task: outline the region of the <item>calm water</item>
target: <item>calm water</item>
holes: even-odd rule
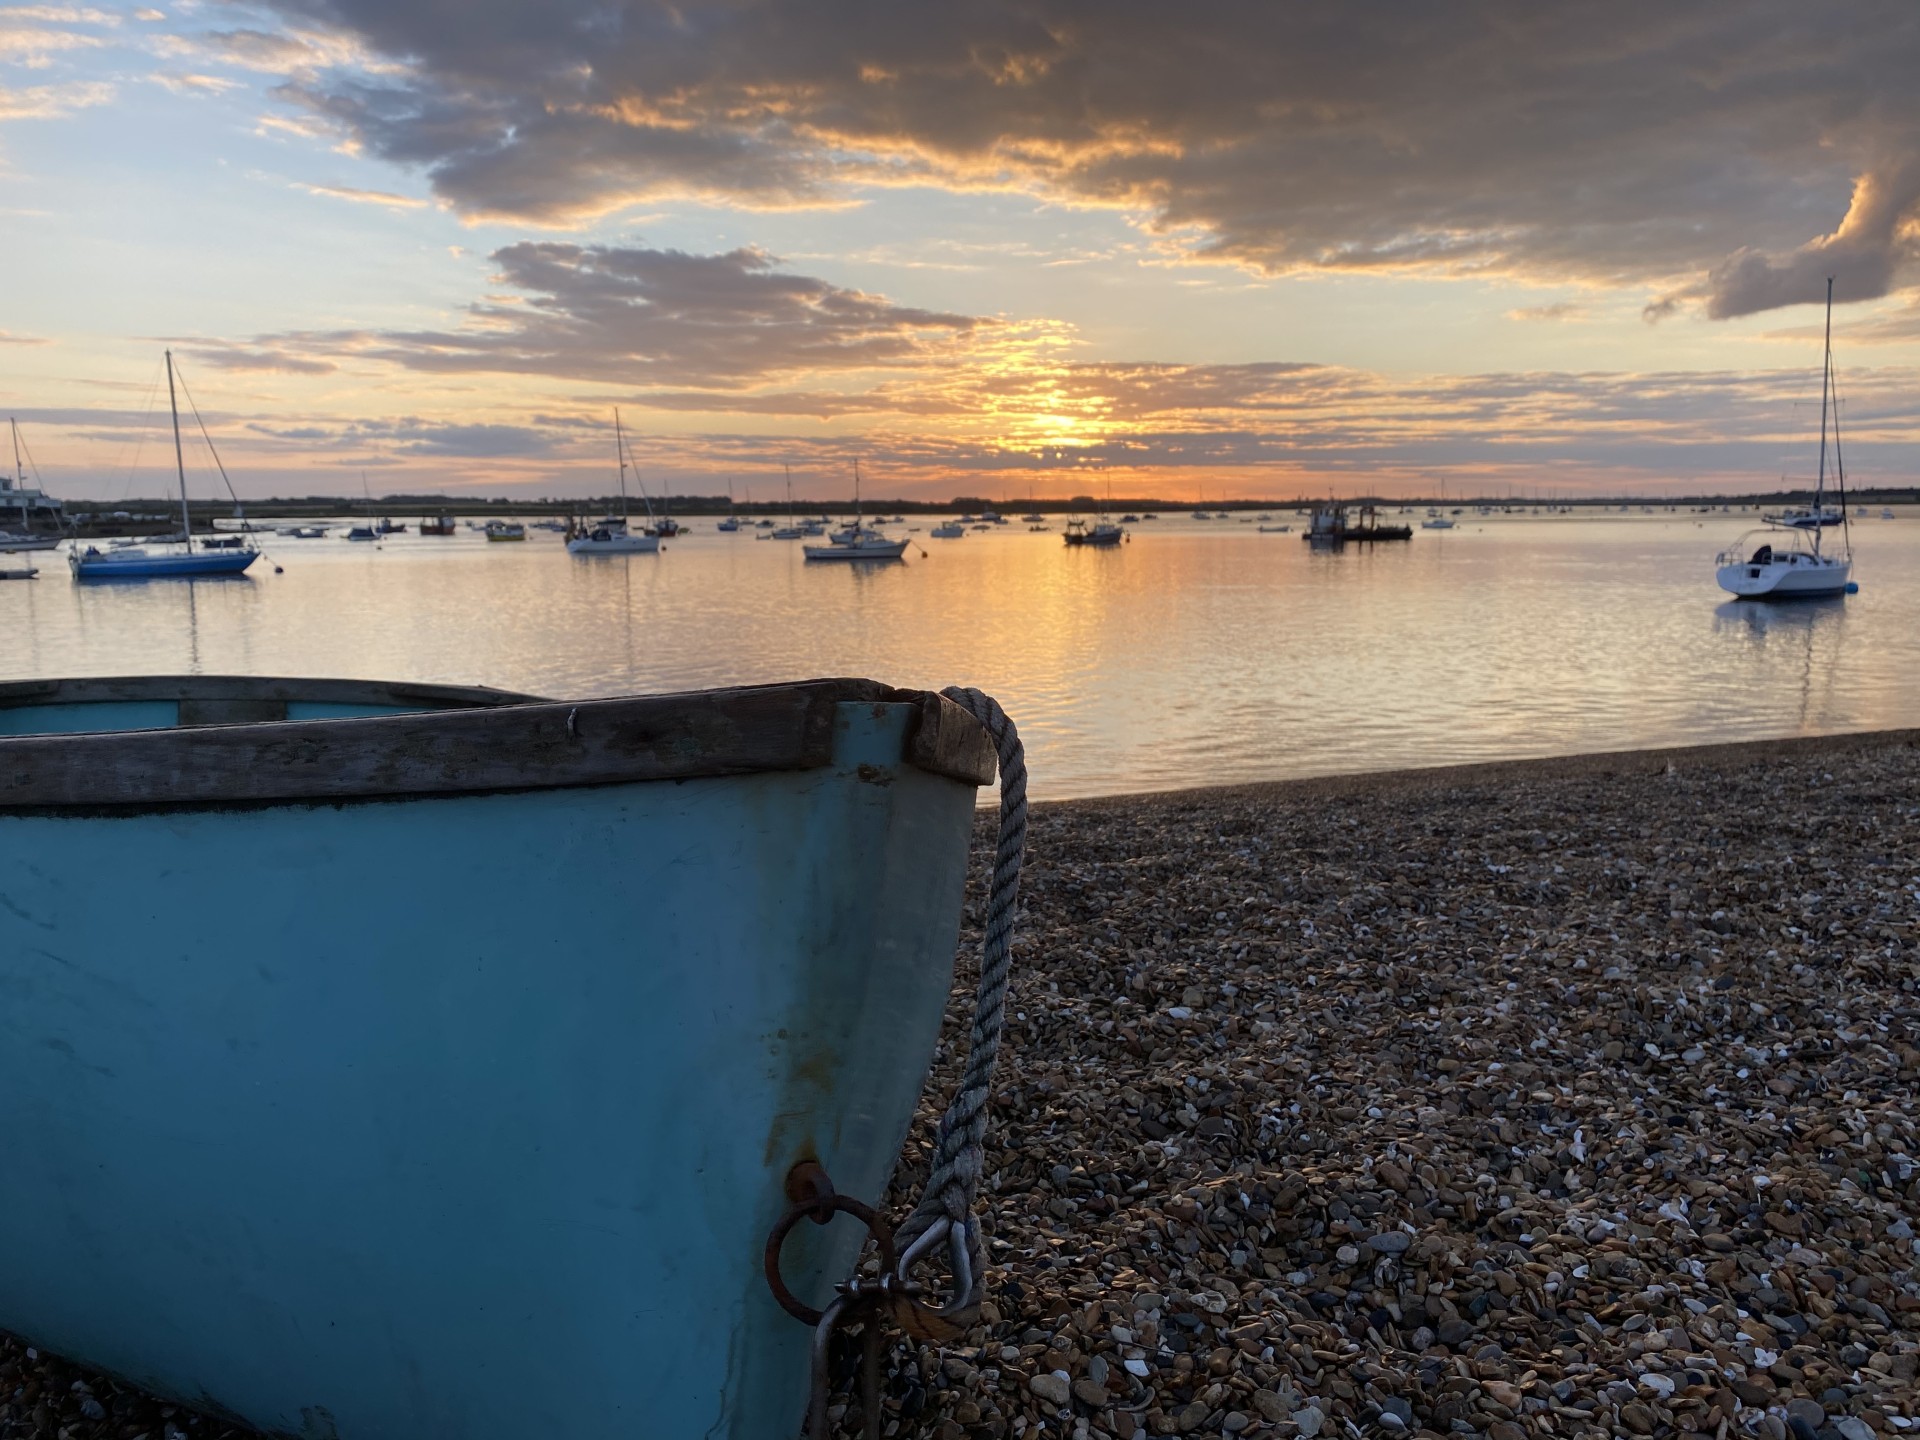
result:
[[[241,580],[74,585],[59,554],[37,556],[38,581],[0,585],[0,678],[171,672],[346,676],[485,684],[566,698],[856,674],[904,685],[977,684],[1000,697],[1027,735],[1036,794],[1051,798],[1488,759],[1915,725],[1920,711],[1920,513],[1881,519],[1855,523],[1857,596],[1775,608],[1725,601],[1712,581],[1712,557],[1751,523],[1737,515],[1462,517],[1455,532],[1417,532],[1410,543],[1316,554],[1295,534],[1259,534],[1253,524],[1171,518],[1134,527],[1134,541],[1115,551],[1072,550],[1017,523],[952,542],[913,536],[932,556],[881,567],[805,564],[798,544],[714,533],[711,519],[655,556],[573,560],[552,532],[503,546],[464,530],[456,538],[397,537],[379,545],[272,539],[270,555]]]

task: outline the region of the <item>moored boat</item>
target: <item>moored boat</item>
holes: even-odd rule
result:
[[[251,565],[259,552],[241,536],[239,545],[209,540],[195,546],[189,509],[175,387],[175,371],[169,350],[165,357],[182,522],[177,549],[152,549],[144,545],[112,546],[105,550],[93,545],[71,547],[68,552],[70,570],[75,580],[186,578],[240,575]],[[152,543],[171,545],[173,541],[157,540]]]
[[[1852,564],[1831,341],[1832,279],[1827,282],[1819,459],[1812,502],[1809,507],[1763,516],[1770,528],[1750,532],[1716,556],[1716,580],[1720,588],[1739,598],[1762,600],[1828,597],[1849,593],[1854,588],[1851,578]],[[1838,504],[1827,505],[1829,414],[1832,418],[1833,477]],[[1823,531],[1829,524],[1841,527],[1838,544],[1828,548]]]
[[[489,542],[505,542],[524,541],[526,537],[526,529],[522,523],[497,520],[487,522],[484,533]]]
[[[0,919],[0,978],[10,999],[1,1040],[0,1330],[270,1433],[583,1440],[623,1427],[661,1435],[788,1435],[807,1385],[809,1333],[784,1315],[760,1277],[768,1231],[789,1209],[782,1183],[806,1160],[822,1164],[842,1198],[878,1201],[912,1115],[948,997],[976,788],[992,777],[992,748],[981,725],[945,698],[850,680],[555,705],[486,691],[195,678],[0,684],[0,863],[12,877]],[[781,1270],[800,1295],[823,1296],[849,1271],[861,1231],[848,1223],[793,1235]],[[644,892],[644,926],[606,902]]]
[[[417,533],[423,536],[453,536],[456,532],[456,526],[452,516],[444,514],[421,517],[417,525]]]
[[[619,516],[608,516],[591,524],[567,524],[565,547],[570,555],[585,556],[644,553],[659,553],[660,536],[651,529],[643,534],[633,534],[629,527],[628,501],[625,479],[629,462],[619,415],[616,407],[616,447],[621,508]],[[650,499],[647,507],[651,516]]]

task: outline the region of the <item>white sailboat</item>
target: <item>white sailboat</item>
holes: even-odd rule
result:
[[[15,470],[11,477],[0,476],[0,498],[8,509],[18,506],[20,517],[17,528],[0,530],[0,553],[53,549],[63,537],[58,533],[36,533],[33,529],[33,513],[37,501],[40,508],[46,508],[46,498],[37,487],[30,485],[23,462],[17,421],[10,417]],[[58,516],[57,501],[53,512]]]
[[[831,536],[826,546],[804,545],[803,551],[807,561],[844,560],[901,560],[908,542],[905,538],[894,540],[862,524],[860,505],[860,479],[857,459],[854,466],[855,480],[854,492],[855,506],[853,521],[849,527]]]
[[[615,409],[616,445],[621,512],[619,517],[606,517],[583,529],[570,529],[565,548],[570,555],[586,556],[659,552],[659,536],[651,532],[637,535],[630,532],[627,489],[625,483],[628,461],[618,408]]]
[[[1810,508],[1767,517],[1770,527],[1750,532],[1716,558],[1716,578],[1721,588],[1740,598],[1767,599],[1810,598],[1843,595],[1851,589],[1851,556],[1837,407],[1832,403],[1834,374],[1831,349],[1832,277],[1828,277],[1819,462],[1813,500]],[[1833,451],[1837,506],[1826,506],[1829,413],[1833,423]],[[1835,523],[1840,527],[1840,540],[1836,547],[1824,547],[1824,528]]]

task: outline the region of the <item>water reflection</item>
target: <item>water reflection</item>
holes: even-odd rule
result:
[[[1920,526],[1887,526],[1856,539],[1860,595],[1787,605],[1724,602],[1712,583],[1712,555],[1729,536],[1691,518],[1486,519],[1400,543],[1317,552],[1298,537],[1175,519],[1139,527],[1126,548],[1064,547],[1058,534],[1011,528],[933,545],[902,562],[807,564],[799,546],[705,532],[670,542],[660,554],[576,560],[543,531],[518,546],[489,546],[480,535],[391,537],[377,546],[280,539],[273,555],[285,570],[231,580],[78,587],[50,567],[39,581],[0,586],[0,624],[15,638],[0,654],[6,677],[169,672],[313,674],[478,683],[562,697],[862,674],[901,685],[977,684],[1000,696],[1030,736],[1036,794],[1056,796],[1913,723],[1920,691]]]

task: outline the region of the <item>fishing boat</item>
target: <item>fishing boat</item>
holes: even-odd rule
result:
[[[1063,542],[1069,546],[1113,547],[1119,545],[1126,536],[1120,526],[1104,519],[1100,519],[1090,525],[1087,521],[1077,518],[1072,518],[1067,521],[1063,534]]]
[[[426,536],[453,536],[456,532],[455,522],[450,515],[441,515],[420,518],[417,524],[418,535]]]
[[[526,537],[525,526],[520,523],[501,520],[487,521],[484,532],[488,542],[523,542]]]
[[[1363,543],[1410,540],[1411,527],[1381,522],[1377,507],[1370,504],[1362,505],[1351,518],[1347,507],[1336,501],[1314,506],[1303,540],[1313,544],[1338,546],[1350,542]]]
[[[7,521],[7,528],[0,529],[0,553],[47,550],[55,548],[63,537],[58,528],[37,530],[36,523],[50,517],[56,525],[64,518],[58,502],[50,500],[40,488],[30,483],[24,464],[17,420],[10,417],[14,463],[12,476],[0,475],[0,508],[19,511],[18,521]]]
[[[210,549],[210,542],[196,549],[188,503],[173,365],[169,349],[165,354],[182,523],[179,550],[138,545],[101,549],[93,545],[71,548],[67,557],[75,580],[88,580],[209,577],[241,574],[257,559],[258,551],[250,542]]]
[[[806,561],[881,561],[902,559],[908,542],[905,538],[894,540],[862,523],[861,514],[859,465],[856,459],[854,466],[854,514],[850,525],[829,537],[829,542],[826,546],[804,545],[803,551]]]
[[[789,1211],[788,1181],[825,1172],[836,1205],[878,1204],[899,1156],[948,1003],[977,791],[995,772],[985,729],[950,699],[852,679],[559,704],[491,691],[333,681],[145,677],[0,683],[0,987],[8,997],[0,1041],[0,1331],[270,1435],[596,1440],[605,1434],[789,1436],[805,1401],[812,1332],[783,1313],[762,1273],[767,1240]],[[848,1275],[865,1232],[848,1222],[802,1226],[776,1253],[784,1284],[814,1298]],[[644,892],[648,919],[637,925],[608,898]]]
[[[1716,557],[1716,581],[1722,589],[1742,599],[1814,598],[1849,593],[1852,588],[1850,534],[1846,521],[1845,481],[1831,345],[1832,278],[1827,281],[1820,444],[1813,500],[1808,509],[1764,517],[1769,526],[1749,532]],[[1833,478],[1838,503],[1827,506],[1829,415],[1832,419]],[[1842,532],[1837,546],[1825,546],[1824,528],[1831,523],[1838,523]],[[1791,517],[1798,515],[1810,517],[1804,524]],[[1824,518],[1837,511],[1837,522]]]
[[[398,522],[386,517],[382,517],[374,528],[381,536],[405,533],[408,527],[404,522]]]
[[[615,411],[618,476],[621,509],[619,517],[607,517],[590,526],[568,527],[566,549],[570,555],[587,557],[602,555],[659,552],[660,537],[651,529],[645,534],[634,534],[629,531],[628,500],[625,478],[629,462],[617,407]],[[651,516],[650,498],[646,505]]]

